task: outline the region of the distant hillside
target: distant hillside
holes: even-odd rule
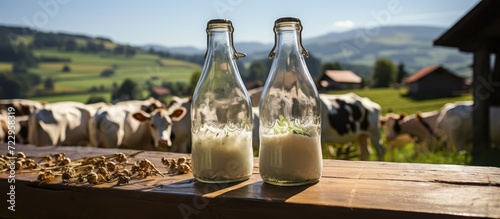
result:
[[[357,74],[364,76],[369,76],[366,70],[372,66],[377,58],[385,57],[391,59],[396,63],[403,62],[410,74],[428,65],[441,64],[460,75],[465,76],[471,76],[472,55],[461,53],[455,48],[433,47],[433,41],[441,35],[446,29],[437,27],[419,26],[387,26],[376,29],[358,29],[342,32],[333,32],[311,38],[307,38],[303,40],[306,48],[311,54],[323,61],[336,61],[341,63],[345,66],[366,66],[365,70]],[[81,34],[38,32],[29,28],[0,26],[0,35],[8,36],[7,41],[14,40],[17,44],[32,45],[36,48],[51,46],[60,50],[67,51],[99,52],[104,51],[116,54],[123,54],[127,55],[134,52],[135,48],[114,43],[111,39],[103,37],[94,37]],[[202,64],[205,48],[198,48],[190,46],[176,47],[167,47],[153,44],[138,47],[146,51],[152,49],[157,52],[162,52],[161,57],[181,59]],[[236,49],[249,55],[242,62],[250,62],[266,58],[273,45],[257,42],[236,42]]]
[[[396,63],[403,62],[409,72],[414,72],[428,65],[441,64],[459,74],[463,76],[471,76],[471,71],[470,66],[472,59],[470,54],[460,53],[457,49],[433,46],[433,41],[441,35],[446,30],[445,28],[422,26],[387,26],[376,29],[358,29],[342,32],[332,32],[321,36],[303,39],[304,45],[309,52],[323,61],[337,61],[344,64],[357,65],[372,66],[376,59],[382,57],[390,58]],[[269,52],[273,45],[256,42],[236,42],[236,48],[240,51],[248,54],[244,61],[248,62],[264,58]],[[192,54],[193,49],[188,50],[181,48],[172,47],[167,50],[174,52]],[[199,49],[200,54],[205,52]],[[361,73],[363,76],[367,73]]]
[[[147,44],[149,45],[140,46],[140,48],[146,51],[153,50],[157,52],[168,52],[173,54],[188,55],[188,56],[193,55],[198,55],[203,54],[206,52],[204,50],[196,48],[196,47],[189,46],[175,47],[168,47],[160,45],[154,44]]]
[[[16,50],[20,48],[35,49],[49,48],[64,51],[73,52],[75,51],[89,53],[99,53],[104,52],[110,54],[130,56],[135,55],[137,49],[129,45],[122,45],[114,42],[110,39],[106,37],[96,36],[92,36],[81,34],[77,34],[58,32],[48,32],[32,29],[28,27],[6,26],[0,25],[0,51],[3,55],[10,54],[12,49]],[[0,58],[0,61],[9,61],[8,59]]]
[[[366,65],[373,65],[375,59],[381,57],[385,57],[390,59],[397,63],[403,62],[410,72],[414,72],[425,66],[437,64],[441,64],[461,75],[465,76],[470,75],[471,71],[469,67],[472,61],[471,55],[463,54],[456,49],[433,46],[433,41],[441,35],[445,30],[444,28],[416,26],[389,26],[378,29],[358,29],[340,33],[331,33],[311,39],[306,39],[304,43],[307,49],[318,57],[325,61],[330,60],[338,61],[342,63],[346,63]]]

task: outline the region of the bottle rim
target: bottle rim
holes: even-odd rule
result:
[[[232,48],[234,52],[233,57],[235,59],[243,58],[246,57],[246,53],[238,52],[234,46],[233,38],[234,28],[232,24],[232,21],[228,19],[212,19],[207,22],[206,32],[207,34],[207,46],[204,58],[205,60],[207,57],[209,48],[209,32],[212,27],[218,24],[224,24],[228,25],[230,37],[230,43]]]
[[[295,23],[296,27],[295,27],[298,33],[298,39],[299,47],[303,56],[307,58],[309,57],[309,53],[305,48],[303,45],[302,40],[302,33],[303,27],[299,18],[293,17],[281,17],[276,20],[273,29],[275,37],[274,41],[274,45],[270,52],[268,56],[269,59],[273,59],[276,53],[277,42],[278,34],[278,27],[282,25],[284,23]]]

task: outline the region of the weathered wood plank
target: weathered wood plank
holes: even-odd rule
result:
[[[500,168],[462,166],[350,161],[324,160],[323,176],[319,183],[307,186],[291,187],[279,187],[263,183],[258,173],[258,163],[256,158],[254,173],[250,179],[243,182],[224,185],[216,184],[206,184],[194,181],[191,174],[148,178],[140,181],[136,180],[127,185],[117,186],[113,184],[86,185],[64,185],[58,181],[41,184],[35,182],[37,173],[16,173],[16,212],[8,211],[5,206],[0,211],[0,216],[20,218],[33,217],[52,217],[56,213],[61,216],[82,218],[97,217],[156,217],[161,216],[179,218],[187,215],[208,218],[220,217],[227,218],[283,217],[296,218],[310,217],[361,218],[436,218],[479,217],[500,218]],[[19,146],[16,151],[23,151],[32,156],[40,156],[50,153],[63,152],[72,158],[115,153],[118,149],[106,149],[62,147],[37,147]],[[161,156],[178,157],[184,155],[161,152],[146,152],[136,156],[137,159],[148,158],[156,164],[162,172],[167,170],[160,163]],[[5,192],[9,186],[5,173],[0,175],[0,187]]]

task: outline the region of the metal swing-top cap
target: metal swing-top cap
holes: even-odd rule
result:
[[[234,59],[237,59],[246,57],[246,54],[241,52],[239,52],[235,49],[233,39],[233,35],[234,29],[231,21],[227,19],[212,19],[207,22],[207,26],[206,30],[207,34],[207,50],[204,56],[204,59],[206,59],[208,52],[208,35],[209,29],[216,27],[219,25],[227,25],[229,26],[231,46],[234,52],[234,56],[233,54]]]
[[[296,30],[297,28],[298,34],[299,47],[301,50],[301,52],[306,58],[310,56],[309,55],[308,51],[303,46],[301,38],[302,32],[303,27],[299,18],[291,17],[281,17],[283,18],[278,18],[275,22],[273,30],[274,30],[275,36],[275,41],[274,46],[271,51],[269,55],[269,59],[270,59],[274,58],[277,41],[277,28],[283,23],[297,23]]]

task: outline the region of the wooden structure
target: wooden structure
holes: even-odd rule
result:
[[[494,0],[484,0],[479,3],[451,28],[436,40],[434,41],[434,45],[452,47],[456,47],[461,51],[473,53],[473,97],[474,101],[473,122],[473,163],[487,165],[499,158],[495,156],[488,158],[489,152],[491,148],[489,125],[490,121],[489,116],[489,109],[491,105],[495,105],[500,106],[500,60],[499,56],[500,50],[500,14],[498,11],[500,7],[500,1]],[[492,53],[496,56],[493,71],[491,68],[491,58]]]
[[[354,72],[346,70],[326,70],[318,81],[317,89],[323,91],[334,90],[357,89],[361,88],[362,78],[355,74]]]
[[[254,171],[250,179],[239,183],[223,184],[205,184],[193,180],[192,174],[158,176],[132,181],[129,184],[118,186],[113,183],[97,184],[62,184],[60,176],[50,182],[42,183],[36,181],[38,173],[15,173],[15,183],[8,183],[9,172],[0,173],[0,187],[6,194],[11,185],[15,185],[15,212],[8,210],[5,203],[0,210],[0,217],[17,218],[154,218],[162,217],[175,218],[364,218],[500,218],[500,168],[451,165],[439,165],[375,162],[324,160],[323,176],[318,183],[306,186],[290,187],[279,187],[263,183],[258,172],[258,159],[255,159]],[[129,151],[116,149],[103,149],[79,147],[36,147],[18,145],[15,150],[24,152],[29,156],[39,156],[63,152],[74,161],[78,158]],[[150,159],[161,171],[167,172],[159,160],[163,157],[178,157],[183,155],[163,152],[144,152],[133,159]]]
[[[445,68],[439,65],[435,65],[433,66],[429,66],[422,69],[409,77],[405,81],[405,83],[408,87],[408,94],[413,95],[425,95],[448,96],[454,96],[458,95],[463,94],[466,89],[465,79],[456,75]]]

